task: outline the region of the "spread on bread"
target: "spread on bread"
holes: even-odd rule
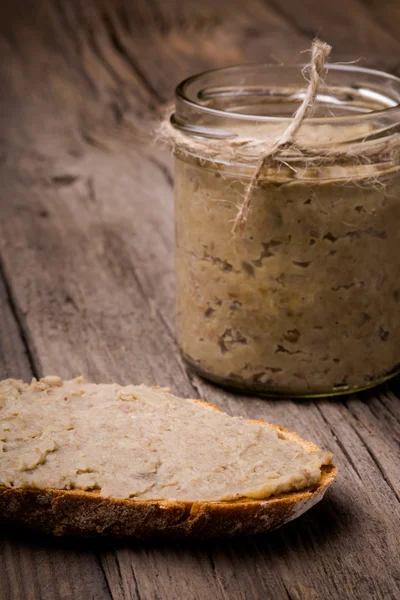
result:
[[[188,500],[231,500],[243,497],[262,499],[282,492],[300,490],[318,485],[322,466],[331,463],[332,455],[312,448],[308,452],[296,441],[285,439],[285,433],[264,424],[230,416],[203,402],[178,398],[164,388],[128,385],[87,383],[82,377],[63,382],[59,377],[49,376],[29,384],[11,379],[0,382],[0,485],[13,488],[66,489],[99,490],[100,495],[118,498]]]

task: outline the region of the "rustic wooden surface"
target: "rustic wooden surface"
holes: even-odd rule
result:
[[[53,372],[67,378],[82,372],[96,381],[145,382],[171,386],[177,394],[205,397],[227,411],[282,424],[334,451],[340,471],[338,481],[322,503],[298,520],[267,536],[196,544],[85,543],[2,531],[0,546],[0,600],[110,599],[114,600],[375,599],[400,598],[400,388],[399,380],[368,393],[337,400],[301,401],[255,399],[223,392],[187,372],[177,353],[173,325],[173,165],[167,153],[151,144],[150,129],[181,78],[207,68],[249,61],[295,61],[317,33],[334,46],[333,61],[360,58],[362,64],[400,73],[400,6],[397,0],[337,0],[330,2],[279,0],[54,0],[15,0],[0,5],[0,24],[0,377],[28,377]]]

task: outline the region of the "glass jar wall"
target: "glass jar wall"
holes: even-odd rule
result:
[[[400,227],[400,181],[398,143],[400,80],[388,75],[354,67],[329,67],[326,85],[319,95],[315,116],[303,123],[298,139],[326,148],[330,144],[341,151],[336,157],[322,155],[309,166],[295,156],[265,168],[252,196],[250,216],[241,235],[232,235],[232,225],[252,174],[252,167],[218,157],[212,160],[183,148],[176,151],[176,322],[178,342],[185,359],[202,375],[222,384],[272,395],[309,396],[338,394],[370,387],[400,371]],[[187,80],[177,88],[177,108],[172,123],[187,135],[207,140],[226,139],[228,143],[238,135],[254,136],[254,140],[282,133],[303,96],[305,85],[298,67],[272,67],[257,65],[213,71]],[[382,143],[393,150],[370,154],[370,149]],[[350,147],[366,148],[367,159],[359,149],[356,157],[345,152]]]

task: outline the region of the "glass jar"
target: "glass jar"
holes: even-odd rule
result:
[[[325,82],[318,95],[314,116],[305,120],[295,141],[323,149],[319,159],[305,165],[289,153],[284,162],[266,166],[252,195],[250,215],[241,235],[232,235],[232,225],[255,167],[219,154],[209,159],[183,145],[176,148],[176,329],[179,346],[186,361],[202,376],[230,387],[272,395],[306,397],[346,393],[371,387],[400,372],[400,180],[399,163],[400,79],[387,74],[351,66],[328,66]],[[176,89],[176,111],[170,121],[188,140],[226,140],[227,147],[238,135],[257,140],[278,136],[286,129],[307,88],[299,66],[248,65],[207,72],[187,79]],[[327,148],[336,149],[334,154],[326,153]]]

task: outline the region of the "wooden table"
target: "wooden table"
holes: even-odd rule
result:
[[[362,64],[400,73],[400,4],[395,0],[333,0],[329,2],[281,0],[38,0],[15,0],[1,5],[0,184],[0,376],[25,378],[54,372],[66,378],[82,372],[95,381],[160,383],[183,395],[202,396],[231,413],[255,417],[282,424],[334,451],[341,475],[322,503],[298,520],[268,535],[227,541],[169,544],[51,539],[2,531],[0,546],[0,600],[107,599],[119,600],[370,599],[400,598],[399,522],[400,476],[400,389],[398,380],[367,393],[340,399],[311,401],[267,400],[230,394],[203,381],[187,371],[179,357],[174,336],[173,313],[174,298],[172,161],[167,152],[151,144],[151,130],[165,104],[172,99],[174,86],[187,75],[212,67],[251,61],[296,62],[316,32],[334,46],[333,61],[360,59]]]

